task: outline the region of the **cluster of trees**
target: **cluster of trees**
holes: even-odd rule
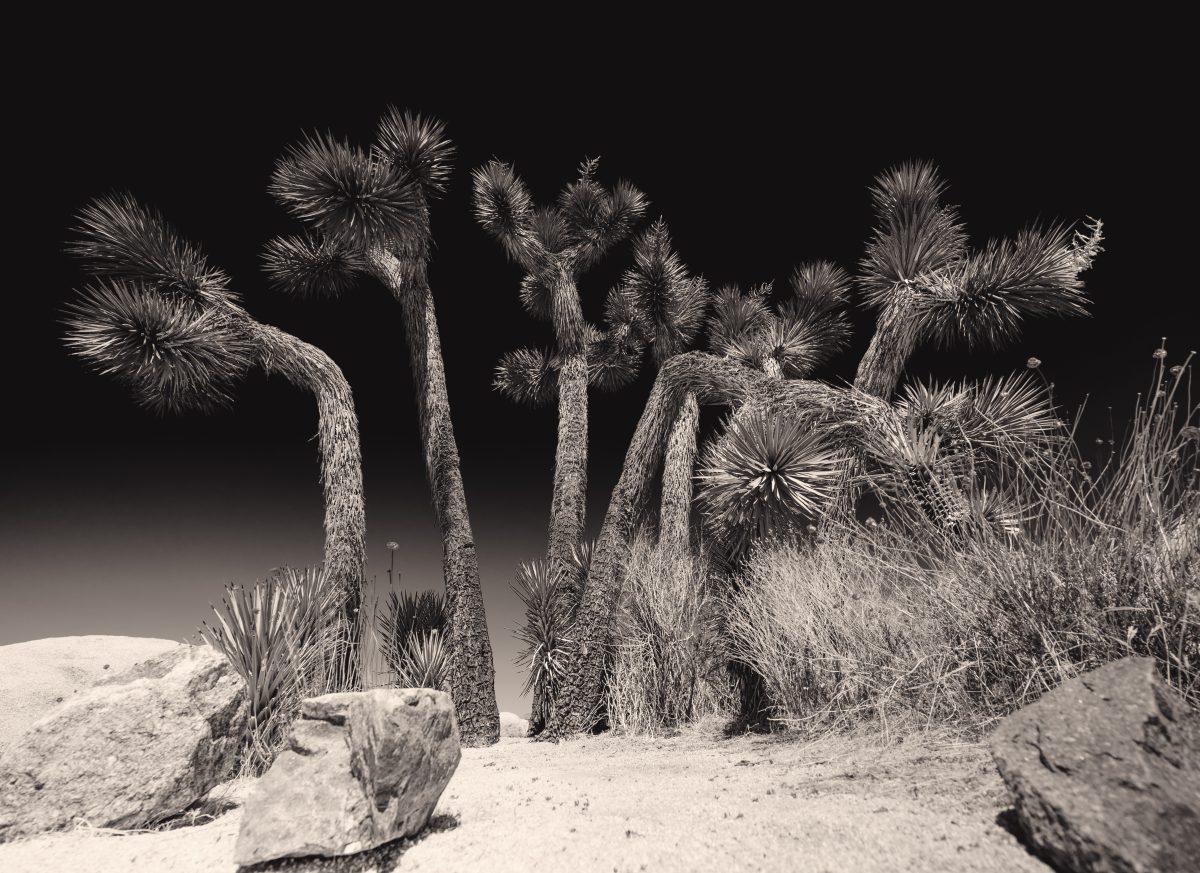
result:
[[[534,730],[552,738],[590,729],[602,719],[605,653],[633,530],[646,520],[654,483],[660,483],[656,532],[661,542],[690,547],[693,506],[701,508],[707,545],[734,563],[754,539],[798,530],[834,505],[851,506],[870,469],[888,468],[924,496],[923,506],[952,526],[961,510],[952,439],[931,442],[913,427],[915,417],[971,416],[983,428],[1045,428],[1046,412],[1022,384],[892,399],[911,353],[924,341],[998,345],[1014,337],[1024,317],[1083,312],[1080,276],[1100,249],[1100,225],[1035,227],[974,251],[932,165],[907,163],[879,175],[872,190],[877,223],[855,278],[828,261],[797,266],[781,302],[771,286],[712,288],[679,257],[663,218],[644,226],[649,200],[631,183],[601,184],[597,160],[586,160],[551,205],[539,205],[512,166],[495,160],[472,172],[471,206],[478,223],[525,272],[517,294],[527,313],[553,326],[553,348],[512,350],[498,362],[495,387],[519,403],[557,405],[558,432],[545,562],[526,568],[532,601],[557,614],[553,639],[528,638],[534,657]],[[327,135],[311,135],[289,149],[276,164],[270,192],[303,225],[299,233],[268,242],[263,260],[273,287],[296,296],[340,292],[362,277],[374,278],[398,301],[411,363],[427,473],[443,543],[448,673],[463,735],[471,743],[489,743],[499,736],[492,663],[476,556],[452,423],[434,301],[427,270],[431,247],[430,202],[445,191],[454,151],[441,122],[393,109],[381,118],[375,142],[365,149]],[[358,429],[351,390],[338,366],[322,351],[249,315],[229,278],[153,210],[126,195],[95,200],[81,211],[72,250],[92,279],[69,306],[67,346],[94,368],[123,380],[142,404],[158,409],[206,408],[230,401],[238,379],[251,365],[279,374],[315,396],[325,505],[325,568],[351,615],[365,568],[363,494]],[[594,547],[585,548],[589,389],[615,390],[628,384],[647,360],[657,372]],[[876,329],[852,386],[836,387],[812,376],[849,338],[846,309],[854,286],[878,313]],[[632,263],[605,299],[602,324],[587,321],[579,288],[580,276],[631,238]],[[730,415],[700,460],[699,410],[704,404],[727,407]]]

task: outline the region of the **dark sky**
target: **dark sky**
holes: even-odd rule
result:
[[[63,352],[57,313],[82,278],[61,251],[74,211],[92,196],[123,189],[156,206],[230,274],[252,314],[322,347],[341,365],[355,391],[364,449],[370,571],[386,583],[386,540],[397,539],[405,586],[440,586],[440,550],[425,485],[398,306],[370,279],[336,302],[294,301],[266,288],[257,260],[264,241],[296,227],[264,191],[275,158],[304,131],[326,128],[367,145],[379,114],[389,102],[441,116],[459,150],[454,183],[432,211],[436,249],[431,271],[466,487],[481,560],[502,708],[523,711],[511,633],[518,609],[507,587],[516,564],[543,552],[554,446],[554,411],[517,408],[490,389],[492,368],[502,352],[549,338],[517,303],[519,274],[468,214],[468,171],[494,156],[514,162],[540,201],[551,200],[585,155],[600,155],[603,179],[629,178],[645,191],[690,267],[716,283],[784,281],[795,263],[823,257],[853,269],[871,225],[868,185],[876,173],[901,159],[928,158],[939,164],[975,242],[1013,233],[1032,219],[1104,218],[1107,249],[1086,279],[1094,304],[1091,319],[1029,323],[1021,340],[998,354],[921,350],[911,372],[944,377],[1011,371],[1036,354],[1069,409],[1091,392],[1091,429],[1103,426],[1110,403],[1121,420],[1150,376],[1151,353],[1165,334],[1173,361],[1200,345],[1194,278],[1190,270],[1193,139],[1185,130],[1193,95],[1181,63],[1167,50],[1152,63],[977,73],[902,65],[842,76],[798,60],[748,63],[729,56],[634,70],[637,82],[555,69],[526,80],[520,71],[445,59],[412,76],[413,64],[281,70],[261,58],[243,68],[235,54],[205,65],[190,62],[183,47],[148,57],[101,45],[80,45],[46,60],[69,86],[17,96],[15,133],[26,160],[8,164],[10,239],[4,354],[8,388],[0,527],[0,644],[44,636],[110,632],[182,638],[192,631],[227,581],[249,582],[277,565],[315,563],[322,552],[314,403],[281,380],[250,375],[231,410],[210,416],[157,417],[136,407],[117,384],[86,372]],[[597,527],[650,382],[648,377],[614,395],[592,394],[590,526]],[[586,309],[598,319],[604,293],[630,261],[626,244],[582,280]],[[822,376],[849,378],[870,336],[871,317],[860,310],[854,344]]]

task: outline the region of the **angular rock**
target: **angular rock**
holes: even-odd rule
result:
[[[40,639],[0,646],[0,753],[35,722],[63,703],[87,691],[97,682],[122,672],[137,662],[154,657],[182,644],[171,640],[118,636],[89,635]]]
[[[246,721],[243,683],[223,656],[206,646],[180,646],[68,700],[32,726],[0,756],[0,841],[83,822],[97,827],[128,828],[148,826],[183,812],[232,772]]]
[[[1163,873],[1196,869],[1200,853],[1200,715],[1158,677],[1153,659],[1127,657],[1067,682],[1001,722],[989,740],[993,757],[1012,795],[1019,824],[1033,849],[1059,870]]]
[[[415,835],[426,826],[439,798],[455,770],[461,757],[459,732],[451,699],[446,693],[427,689],[375,689],[367,691],[331,694],[302,701],[300,716],[293,725],[289,748],[280,753],[247,800],[235,851],[236,864],[249,865],[277,858],[312,855],[337,856],[368,850],[394,839]]]

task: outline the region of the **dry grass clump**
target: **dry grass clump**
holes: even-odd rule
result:
[[[780,722],[809,725],[902,715],[926,723],[983,724],[1031,701],[1067,678],[1128,654],[1155,657],[1164,677],[1190,701],[1200,705],[1200,431],[1186,381],[1187,363],[1167,370],[1161,353],[1150,393],[1140,401],[1124,442],[1095,473],[1072,437],[1009,447],[1003,483],[964,489],[965,512],[952,525],[899,503],[886,504],[882,523],[861,525],[851,520],[829,520],[816,538],[762,543],[752,551],[730,598],[729,641],[735,655],[764,677]]]
[[[612,728],[632,733],[655,733],[674,729],[706,714],[728,710],[731,692],[725,668],[727,657],[719,632],[722,604],[710,587],[710,571],[705,560],[680,549],[658,544],[642,533],[633,542],[616,621],[606,687],[608,718]]]

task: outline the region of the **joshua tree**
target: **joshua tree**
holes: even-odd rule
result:
[[[498,368],[497,385],[512,397],[538,402],[557,396],[558,432],[547,555],[552,566],[570,568],[572,552],[581,544],[584,532],[587,476],[588,381],[615,386],[628,379],[626,363],[641,351],[614,333],[601,335],[585,321],[577,283],[580,275],[629,234],[648,206],[642,193],[623,180],[607,191],[596,179],[597,160],[583,162],[578,178],[563,189],[555,206],[535,208],[529,190],[510,165],[493,161],[473,172],[473,203],[476,218],[525,272],[520,291],[522,303],[532,315],[552,322],[556,346],[552,354],[527,348],[505,355]]]
[[[968,251],[965,230],[954,207],[939,202],[945,187],[932,163],[901,164],[879,175],[871,189],[878,223],[860,265],[859,284],[867,303],[879,312],[875,334],[859,365],[854,386],[885,399],[893,393],[910,355],[921,341],[930,338],[945,344],[957,341],[996,347],[1014,338],[1024,316],[1087,314],[1080,276],[1101,250],[1102,230],[1100,221],[1089,221],[1079,232],[1062,225],[1028,228],[1011,240],[990,241],[979,252]]]
[[[340,369],[323,351],[276,328],[255,321],[243,307],[226,274],[211,266],[199,247],[181,239],[156,211],[146,208],[127,195],[95,200],[79,213],[79,239],[69,247],[96,278],[69,306],[66,340],[69,349],[95,369],[125,382],[142,405],[166,411],[211,407],[229,401],[233,385],[251,363],[282,376],[317,399],[322,484],[325,501],[325,573],[343,592],[343,606],[349,618],[358,607],[358,586],[363,577],[365,526],[358,426],[351,390]]]
[[[312,136],[290,150],[277,164],[271,185],[272,194],[308,227],[303,235],[277,239],[269,243],[264,261],[275,286],[295,294],[337,293],[349,288],[357,275],[368,273],[382,283],[401,305],[429,482],[443,542],[443,566],[449,621],[446,643],[452,691],[464,740],[471,745],[494,743],[499,737],[499,718],[494,689],[494,668],[479,577],[478,564],[451,417],[434,302],[428,280],[430,237],[429,201],[445,191],[454,151],[441,122],[391,108],[382,117],[373,149],[367,152],[323,134]]]

